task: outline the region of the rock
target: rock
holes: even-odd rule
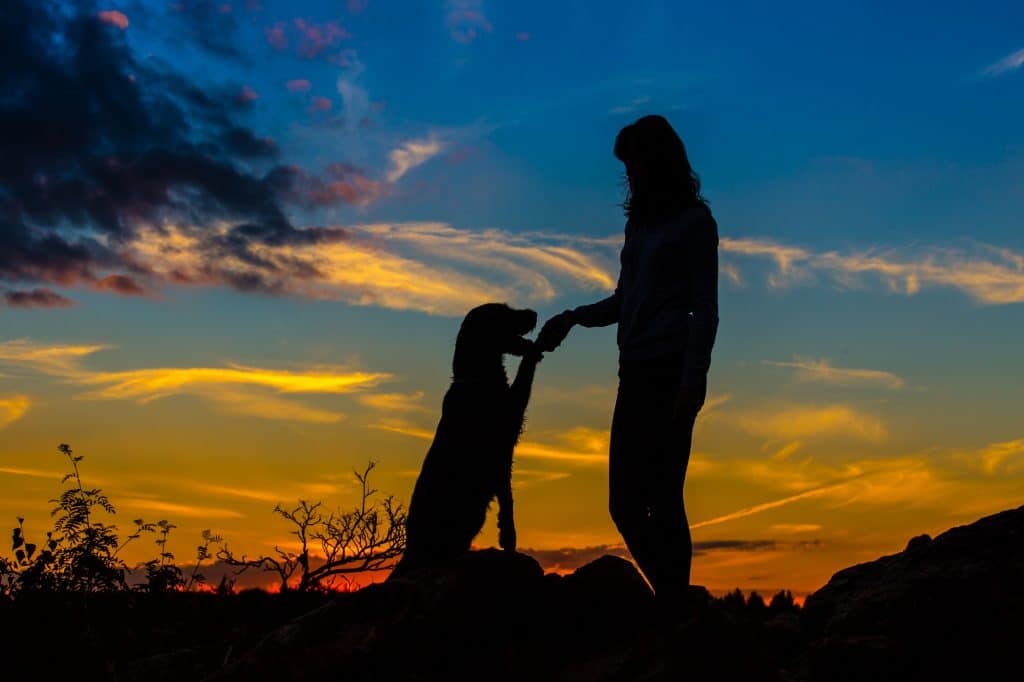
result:
[[[472,551],[442,569],[416,572],[342,596],[275,631],[245,657],[210,680],[295,679],[324,676],[358,680],[401,679],[468,679],[472,673],[498,664],[512,652],[505,645],[512,632],[529,631],[544,592],[543,570],[532,556],[495,550]]]
[[[907,679],[903,674],[922,679],[1001,679],[999,671],[1004,665],[1017,664],[1019,642],[1024,639],[1024,507],[984,518],[972,524],[954,528],[930,540],[925,535],[914,538],[903,552],[837,572],[824,588],[807,598],[804,611],[804,627],[815,640],[798,666],[804,679],[835,679],[841,669],[856,679],[857,670],[873,679]],[[879,671],[891,671],[894,677],[879,677]],[[861,661],[860,667],[842,661]]]

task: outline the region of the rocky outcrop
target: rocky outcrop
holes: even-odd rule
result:
[[[423,572],[341,595],[275,629],[258,642],[230,647],[225,640],[209,651],[228,651],[214,662],[184,649],[121,666],[120,680],[199,679],[222,680],[302,680],[309,679],[380,680],[760,680],[784,682],[863,680],[1020,680],[1018,653],[1024,632],[1024,506],[930,538],[914,537],[903,552],[840,571],[799,610],[780,598],[769,605],[732,596],[717,601],[701,590],[694,590],[687,613],[658,613],[648,586],[629,562],[607,555],[565,576],[548,574],[529,556],[492,550],[469,553],[443,569]]]
[[[792,679],[859,680],[957,679],[961,680],[1024,679],[1019,649],[1024,640],[1024,507],[984,518],[970,525],[954,528],[932,539],[925,535],[913,538],[903,552],[839,571],[823,588],[807,598],[803,615],[804,629],[812,642],[793,668]]]

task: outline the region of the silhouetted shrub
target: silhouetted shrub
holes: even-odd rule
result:
[[[297,506],[289,510],[277,505],[273,511],[296,527],[290,533],[299,539],[300,552],[287,551],[275,546],[276,556],[236,557],[225,544],[217,554],[218,559],[238,569],[237,574],[253,568],[278,574],[281,591],[296,590],[301,592],[343,588],[348,586],[349,574],[391,569],[405,550],[406,538],[405,530],[406,510],[391,496],[378,500],[372,499],[378,491],[370,487],[368,479],[376,463],[370,462],[362,472],[353,471],[361,489],[361,500],[354,509],[347,511],[338,510],[325,515],[322,511],[322,502],[311,503],[300,499]],[[310,545],[318,548],[323,558],[311,560]]]
[[[13,560],[5,559],[2,565],[4,592],[10,596],[20,591],[50,590],[96,592],[127,589],[126,575],[129,567],[117,556],[122,548],[148,529],[148,525],[136,519],[136,530],[120,544],[115,525],[99,520],[102,515],[114,515],[117,511],[99,488],[85,488],[78,467],[84,456],[74,454],[68,444],[60,444],[58,450],[68,461],[72,470],[62,478],[62,484],[71,483],[58,498],[49,501],[55,504],[50,516],[55,517],[53,530],[47,533],[42,550],[37,551],[38,545],[29,542],[25,536],[22,516],[18,518],[18,526],[12,533]]]

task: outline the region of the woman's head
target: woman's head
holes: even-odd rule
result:
[[[700,181],[690,164],[683,142],[665,118],[659,115],[647,115],[623,128],[615,139],[614,154],[625,166],[628,185],[623,207],[628,217],[643,220],[664,218],[696,203],[707,204],[700,192]]]

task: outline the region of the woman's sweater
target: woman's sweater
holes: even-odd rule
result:
[[[702,204],[698,204],[669,219],[642,225],[627,220],[618,284],[613,295],[595,303],[578,307],[572,311],[575,321],[585,327],[596,327],[619,323],[617,336],[620,368],[674,353],[682,353],[685,359],[681,385],[696,386],[705,379],[718,326],[717,282],[718,278],[717,225],[709,210]]]

